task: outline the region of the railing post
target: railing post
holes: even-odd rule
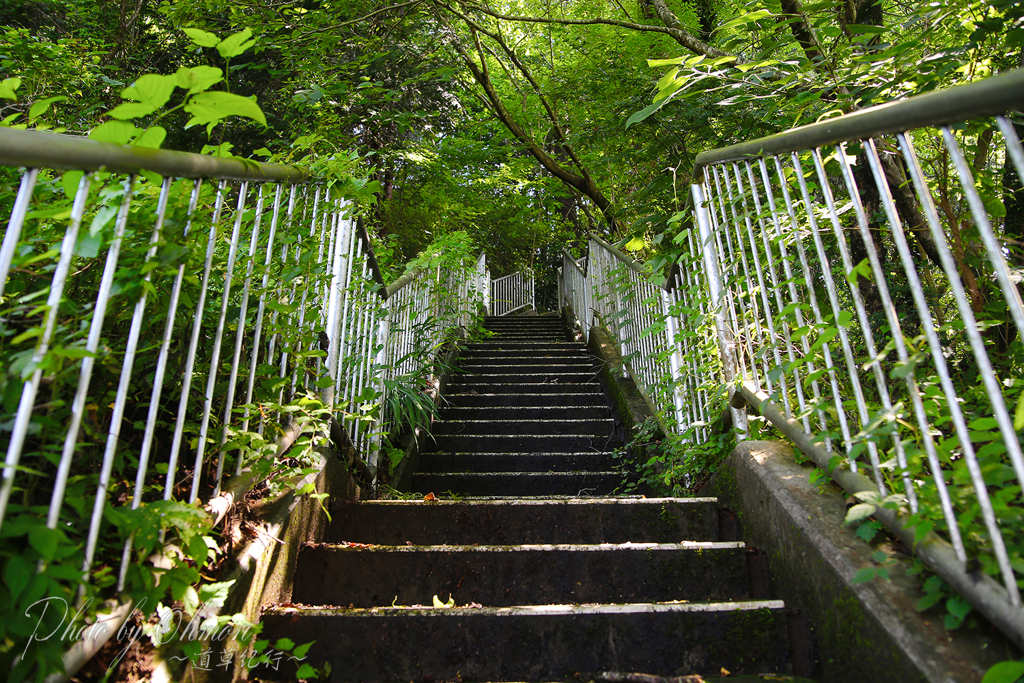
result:
[[[680,390],[679,384],[682,380],[681,366],[682,362],[682,357],[677,339],[679,328],[677,318],[671,313],[671,305],[672,301],[668,291],[663,289],[660,293],[661,302],[666,324],[666,337],[670,350],[669,362],[673,384],[672,388],[676,422],[681,433],[689,425],[685,425],[683,399]]]
[[[736,392],[737,368],[737,359],[735,353],[735,343],[726,318],[725,301],[726,295],[716,254],[702,186],[696,183],[691,186],[695,216],[699,232],[700,243],[715,321],[724,376],[729,396],[729,403],[738,440],[744,440],[749,433],[745,409],[733,407],[733,397]]]

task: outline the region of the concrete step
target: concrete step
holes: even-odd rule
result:
[[[584,352],[586,348],[584,344],[573,342],[527,341],[509,341],[493,341],[477,342],[467,345],[467,349],[472,352],[478,350],[482,351],[534,352],[571,351],[578,352]]]
[[[614,421],[610,417],[602,419],[540,419],[528,420],[504,419],[480,420],[444,420],[433,425],[432,432],[435,436],[442,435],[456,436],[461,435],[488,435],[505,434],[516,435],[565,434],[607,436],[611,434],[614,428]]]
[[[447,406],[462,407],[507,407],[511,408],[522,407],[538,408],[552,406],[579,405],[608,407],[605,395],[594,391],[600,387],[596,384],[587,384],[574,387],[567,385],[532,385],[530,393],[509,390],[518,385],[505,385],[482,387],[473,387],[468,385],[449,387],[452,391],[442,396]]]
[[[464,393],[483,394],[492,393],[515,393],[527,395],[548,393],[569,394],[591,394],[596,393],[601,396],[603,402],[608,403],[601,390],[600,384],[595,381],[549,382],[534,382],[528,383],[506,382],[463,382],[459,376],[460,381],[449,384],[446,396],[450,396]]]
[[[462,358],[459,369],[466,369],[478,367],[499,366],[530,366],[534,365],[543,366],[547,370],[560,367],[581,365],[594,366],[597,362],[592,356],[581,354],[538,355],[527,352],[514,354],[478,355]]]
[[[521,318],[517,319],[513,318],[496,318],[483,321],[485,329],[500,329],[504,328],[511,329],[533,330],[538,329],[565,329],[561,321],[556,319],[538,320],[528,321]]]
[[[615,467],[615,460],[612,453],[460,453],[430,452],[421,454],[418,471],[422,473],[453,472],[540,472],[563,471],[569,472],[590,471],[609,471]]]
[[[561,680],[575,672],[626,671],[658,675],[721,674],[722,667],[737,675],[784,670],[787,656],[784,605],[779,600],[719,603],[659,603],[604,605],[534,605],[499,608],[454,608],[392,607],[368,609],[316,608],[291,605],[267,607],[262,616],[264,627],[260,637],[272,643],[283,636],[299,644],[314,642],[304,662],[320,669],[324,662],[332,662],[332,681],[397,681],[426,680],[528,681]],[[278,670],[265,666],[254,670],[254,675],[284,681],[297,670],[297,662],[284,657]]]
[[[382,500],[331,504],[331,521],[323,540],[329,543],[350,542],[392,545],[482,544],[597,543],[707,541],[718,541],[718,512],[714,498],[622,498],[582,499],[552,499],[464,501]]]
[[[512,420],[520,422],[539,419],[556,420],[578,420],[611,418],[611,409],[605,405],[595,405],[575,405],[503,407],[465,407],[449,406],[441,409],[441,415],[446,420]]]
[[[555,361],[559,358],[568,357],[580,357],[593,358],[585,350],[574,344],[548,345],[537,344],[530,348],[495,348],[495,343],[485,346],[478,344],[470,344],[460,353],[463,360],[474,361],[479,358],[493,357],[514,358],[549,358]]]
[[[441,434],[435,433],[432,437],[432,450],[448,452],[488,453],[529,453],[606,452],[621,444],[613,435],[575,434]]]
[[[607,471],[603,472],[558,472],[536,473],[503,472],[485,473],[418,473],[413,476],[411,490],[424,494],[430,492],[441,494],[448,492],[458,495],[475,496],[557,496],[610,495],[623,483],[623,477],[619,472]]]
[[[460,378],[464,375],[483,376],[533,374],[553,374],[583,373],[596,374],[595,364],[591,359],[586,359],[556,363],[533,362],[507,363],[502,358],[500,362],[488,363],[463,363],[453,377]]]
[[[327,544],[307,545],[300,550],[295,574],[292,603],[370,607],[392,604],[432,604],[432,596],[453,597],[457,604],[475,603],[490,607],[536,604],[561,604],[686,601],[727,601],[747,598],[747,563],[744,543],[685,542],[666,544],[651,543],[539,545],[383,546],[359,547]]]
[[[592,370],[584,372],[575,372],[556,370],[552,370],[533,373],[515,373],[504,375],[489,374],[485,375],[474,375],[466,373],[456,373],[453,378],[453,384],[493,384],[534,385],[542,384],[555,385],[587,384],[597,382],[597,370]]]

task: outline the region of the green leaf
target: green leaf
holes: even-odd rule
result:
[[[17,99],[15,92],[21,83],[21,79],[16,77],[14,78],[7,78],[0,82],[0,98],[15,100]]]
[[[27,586],[32,573],[32,568],[28,560],[21,556],[17,555],[10,558],[3,570],[3,579],[7,586],[10,592],[12,600],[16,599]]]
[[[1024,428],[1024,394],[1021,394],[1016,407],[1014,422],[1014,429],[1017,430]]]
[[[626,129],[635,124],[643,121],[661,108],[665,104],[669,101],[670,97],[665,99],[657,100],[643,109],[635,113],[628,118],[626,124]]]
[[[32,105],[29,112],[29,118],[32,119],[39,117],[47,111],[52,103],[62,101],[68,99],[66,96],[55,96],[43,100]]]
[[[232,35],[220,42],[216,47],[221,56],[227,59],[240,55],[255,44],[256,40],[248,40],[253,33],[248,27],[242,31]]]
[[[679,68],[673,68],[660,79],[656,86],[659,91],[664,90],[673,85],[679,72]]]
[[[317,678],[317,670],[308,663],[303,663],[295,673],[295,678],[300,680],[313,678]]]
[[[64,536],[61,532],[55,529],[51,529],[45,526],[39,525],[31,528],[29,532],[29,544],[47,561],[52,560],[56,551],[58,545]]]
[[[218,45],[219,39],[215,34],[204,31],[200,29],[192,28],[184,28],[183,31],[197,45],[201,47],[213,47]]]
[[[433,608],[453,608],[455,605],[455,601],[450,594],[448,602],[443,602],[439,599],[437,595],[433,595]]]
[[[1018,661],[1005,661],[992,666],[986,673],[981,683],[1016,683],[1024,674],[1024,662]]]
[[[867,258],[865,258],[852,269],[847,275],[848,282],[852,284],[856,284],[859,276],[870,277],[871,275],[871,269],[870,264]]]
[[[228,597],[231,586],[235,583],[235,579],[230,581],[213,583],[201,586],[198,591],[198,597],[201,603],[218,608],[223,606]]]
[[[262,111],[254,101],[231,93],[218,91],[199,93],[191,98],[184,109],[194,117],[185,126],[189,127],[195,125],[213,125],[230,116],[236,115],[252,119],[266,126],[266,120]]]
[[[91,130],[89,134],[89,139],[120,144],[126,144],[132,140],[142,130],[129,123],[115,120],[106,122]]]
[[[771,12],[767,10],[758,10],[743,15],[720,26],[717,30],[720,31],[740,26],[760,20],[772,16]]]
[[[292,653],[294,657],[300,660],[304,658],[309,650],[316,641],[314,641],[295,647]]]
[[[209,87],[223,80],[223,72],[218,68],[205,65],[191,68],[179,68],[175,75],[177,86],[186,90],[189,95],[207,90]]]
[[[865,583],[872,580],[876,577],[876,569],[869,566],[858,571],[851,580],[852,585],[853,584]]]
[[[939,602],[944,597],[941,592],[927,594],[918,600],[915,605],[915,609],[920,613],[929,609]]]
[[[872,515],[876,509],[875,505],[867,503],[860,503],[851,507],[848,511],[845,520],[845,524],[850,524],[866,518]]]
[[[144,131],[133,143],[134,146],[158,149],[162,145],[167,133],[166,129],[160,126],[151,126]]]
[[[675,65],[681,64],[686,58],[685,56],[681,57],[666,59],[647,60],[648,67],[657,67]]]
[[[76,196],[81,180],[84,175],[83,171],[66,171],[62,176],[60,182],[68,199],[72,199]]]
[[[97,235],[86,233],[80,237],[76,246],[75,255],[84,258],[96,258],[102,246],[102,239]]]
[[[149,104],[134,102],[127,102],[119,105],[110,111],[108,115],[116,119],[123,120],[132,119],[149,115],[159,108]]]
[[[290,651],[294,648],[295,644],[291,639],[287,638],[280,638],[274,645],[273,649],[283,651]]]
[[[885,33],[888,29],[883,26],[851,24],[847,24],[846,27],[852,34],[880,34]]]
[[[163,107],[170,98],[176,85],[176,77],[172,75],[146,74],[138,79],[133,85],[121,91],[121,95],[124,99],[128,99],[147,104],[155,108]]]
[[[968,602],[959,596],[954,596],[947,600],[946,606],[949,613],[961,620],[969,614],[972,608]]]

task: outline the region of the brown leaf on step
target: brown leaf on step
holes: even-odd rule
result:
[[[730,676],[731,674],[728,670],[723,667],[721,667],[720,672],[722,676]]]
[[[478,609],[482,609],[483,606],[481,604],[474,602],[472,602],[467,605],[468,608]]]
[[[436,500],[436,496],[432,491],[424,496],[424,501],[432,501]]]
[[[406,545],[408,546],[412,546],[414,544],[410,541],[406,541]]]

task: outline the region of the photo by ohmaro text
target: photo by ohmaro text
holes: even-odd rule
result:
[[[89,624],[84,618],[91,604],[91,599],[75,610],[63,598],[49,597],[33,602],[26,610],[26,616],[38,615],[36,626],[25,647],[25,653],[33,642],[45,642],[55,638],[69,645],[81,641],[104,641],[113,637],[124,646],[110,664],[108,669],[113,669],[123,658],[131,646],[145,636],[157,647],[177,639],[183,642],[205,643],[223,642],[229,639],[239,643],[249,643],[256,627],[245,622],[219,620],[201,605],[190,618],[185,616],[179,608],[169,608],[159,604],[155,612],[159,618],[154,624],[146,616],[144,599],[132,613],[118,628],[116,634],[110,634],[116,623],[116,617],[101,618]],[[252,657],[244,662],[248,668],[262,663],[276,670],[285,656],[298,662],[306,658],[271,650],[261,655]],[[168,658],[179,661],[190,660],[193,667],[203,670],[211,670],[211,659],[213,652],[208,646],[200,651]],[[63,615],[57,626],[48,632],[41,632],[48,610],[63,610]],[[236,650],[225,648],[220,654],[220,663],[216,666],[227,669],[234,660]],[[135,616],[143,617],[140,624],[133,620]]]

